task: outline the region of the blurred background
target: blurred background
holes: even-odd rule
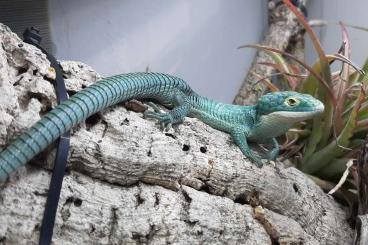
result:
[[[267,27],[268,0],[262,0],[154,0],[123,0],[81,0],[77,1],[69,0],[0,0],[0,22],[10,26],[12,30],[21,35],[26,27],[33,26],[39,28],[44,39],[42,44],[59,59],[81,61],[91,66],[103,76],[145,70],[174,74],[186,80],[198,93],[223,102],[232,102],[254,58],[255,49],[238,50],[237,47],[241,45],[261,42]],[[341,46],[340,30],[336,23],[340,20],[349,24],[368,27],[368,20],[365,14],[368,4],[367,0],[355,0],[354,4],[345,0],[308,0],[307,7],[309,19],[322,19],[328,22],[327,26],[315,27],[328,54],[333,53]],[[352,46],[352,60],[361,65],[367,55],[366,40],[368,33],[353,29],[349,29]],[[307,40],[306,55],[309,64],[315,57],[314,51]]]

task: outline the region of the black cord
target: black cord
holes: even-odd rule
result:
[[[47,199],[43,218],[40,233],[39,245],[47,245],[51,244],[56,213],[65,172],[70,144],[70,132],[67,132],[59,138],[57,150],[52,177],[51,177]],[[40,46],[42,38],[39,34],[39,32],[36,28],[32,27],[26,29],[23,34],[24,41],[35,46],[45,53],[53,68],[55,69],[56,77],[55,81],[52,81],[56,91],[58,104],[59,104],[68,99],[68,96],[65,85],[62,72],[62,68],[55,58]]]

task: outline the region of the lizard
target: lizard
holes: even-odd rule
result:
[[[279,152],[279,146],[276,137],[283,134],[297,122],[312,118],[324,111],[324,104],[310,95],[291,91],[273,92],[261,96],[256,104],[245,106],[221,103],[199,95],[191,89],[185,81],[177,77],[161,73],[145,72],[139,72],[117,75],[105,78],[78,92],[43,116],[40,120],[24,132],[0,152],[0,181],[5,181],[9,175],[19,167],[24,165],[62,135],[66,132],[92,115],[112,105],[132,99],[150,99],[168,108],[169,112],[161,112],[156,105],[153,111],[149,110],[144,113],[143,117],[158,120],[164,128],[179,123],[187,116],[197,118],[212,127],[230,134],[235,144],[240,148],[241,152],[257,166],[262,167],[263,163],[261,157],[247,146],[249,141],[273,146],[268,152],[268,158],[274,160]]]

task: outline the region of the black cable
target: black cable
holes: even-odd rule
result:
[[[40,232],[39,245],[47,245],[51,244],[56,213],[65,172],[70,144],[70,132],[67,132],[59,138],[56,156],[48,193],[45,209]],[[59,104],[68,99],[68,96],[65,85],[62,72],[62,68],[55,58],[40,46],[42,38],[39,34],[38,30],[32,27],[26,29],[23,34],[24,41],[35,46],[45,53],[53,68],[55,69],[56,77],[55,81],[52,81],[56,91],[58,104]]]

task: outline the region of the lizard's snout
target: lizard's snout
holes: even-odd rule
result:
[[[323,113],[325,108],[323,103],[321,101],[317,100],[316,99],[315,106],[315,111],[318,113]]]

